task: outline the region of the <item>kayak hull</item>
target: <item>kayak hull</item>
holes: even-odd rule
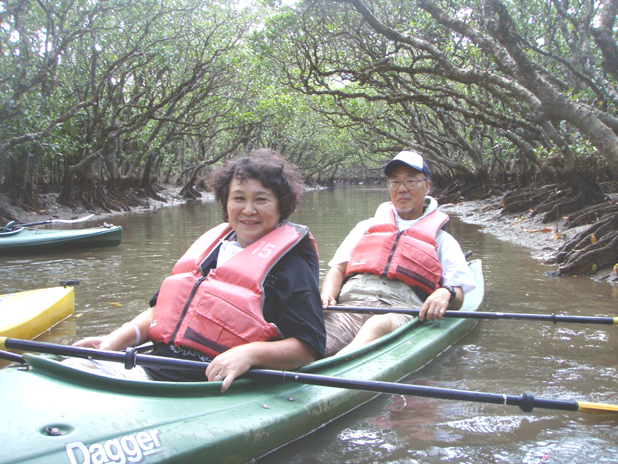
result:
[[[122,226],[103,226],[95,228],[62,230],[38,229],[29,229],[25,228],[17,231],[17,233],[0,233],[0,256],[20,255],[92,248],[115,247],[121,243],[122,235]]]
[[[27,371],[11,368],[0,372],[0,390],[5,398],[16,399],[3,408],[4,421],[0,424],[0,463],[63,463],[80,464],[100,462],[243,463],[262,456],[319,428],[373,398],[376,394],[362,391],[267,381],[236,380],[225,394],[220,394],[220,382],[204,383],[141,382],[99,376],[76,370],[43,356],[25,355],[32,368]],[[299,370],[323,375],[365,380],[397,381],[426,364],[468,332],[476,322],[471,319],[446,319],[422,323],[416,319],[388,335],[367,345],[350,356],[338,356],[318,361]],[[484,293],[480,261],[474,261],[471,266],[479,287],[467,295],[464,310],[476,310],[482,301]]]
[[[73,287],[54,287],[50,288],[0,295],[0,336],[24,339],[32,339],[37,337],[73,314],[75,301]]]

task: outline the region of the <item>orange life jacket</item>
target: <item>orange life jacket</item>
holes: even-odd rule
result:
[[[268,234],[243,250],[220,266],[207,273],[203,269],[222,239],[229,237],[234,232],[227,222],[209,230],[194,243],[173,268],[171,275],[164,280],[159,292],[149,333],[151,341],[180,345],[194,349],[213,357],[232,347],[256,341],[266,341],[280,339],[282,335],[275,325],[265,321],[263,315],[263,304],[264,300],[263,283],[272,267],[289,251],[303,239],[310,239],[317,256],[317,249],[311,235],[306,227],[284,221]]]
[[[399,232],[391,201],[380,205],[376,212],[377,223],[371,226],[354,248],[346,269],[346,277],[358,273],[368,273],[386,276],[390,279],[396,279],[421,290],[425,295],[429,295],[440,286],[442,266],[437,257],[436,235],[440,229],[449,219],[447,215],[438,211],[433,211],[405,230]]]

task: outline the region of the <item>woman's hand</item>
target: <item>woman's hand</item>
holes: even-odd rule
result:
[[[123,350],[131,346],[135,346],[148,341],[148,329],[153,319],[154,313],[154,308],[150,308],[137,316],[129,323],[127,323],[105,336],[88,337],[74,343],[73,346],[92,348],[104,350],[117,351]]]
[[[73,343],[73,346],[84,347],[88,348],[103,349],[102,347],[104,343],[106,337],[88,337]]]
[[[254,367],[260,368],[284,370],[295,369],[314,361],[316,356],[315,350],[308,342],[293,337],[282,340],[250,343],[232,348],[214,358],[205,371],[209,381],[222,381],[221,392],[225,392],[235,379]]]
[[[91,348],[103,350],[117,351],[113,338],[110,333],[110,335],[104,336],[88,337],[73,343],[73,346]]]
[[[248,371],[252,366],[252,349],[251,344],[248,344],[235,347],[215,357],[206,370],[206,375],[209,381],[223,381],[221,388],[221,392],[225,392],[236,378]]]

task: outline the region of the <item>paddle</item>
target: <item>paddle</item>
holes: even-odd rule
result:
[[[9,352],[1,350],[0,351],[0,359],[2,359],[13,362],[16,362],[20,364],[25,364],[26,362],[23,356]]]
[[[25,227],[39,225],[55,223],[71,224],[85,221],[89,219],[95,215],[91,214],[80,218],[72,220],[51,219],[43,221],[36,222],[23,224],[16,224],[14,220],[10,222],[0,229],[2,231],[7,232],[13,230],[14,227]]]
[[[525,393],[520,396],[469,391],[376,381],[359,380],[312,374],[260,369],[252,369],[241,377],[254,379],[283,381],[339,388],[344,388],[371,392],[476,402],[518,406],[525,412],[529,412],[536,408],[597,413],[618,413],[618,405],[609,404],[535,398],[531,393]],[[140,354],[133,348],[128,348],[126,352],[116,352],[16,339],[12,338],[0,337],[0,348],[6,348],[59,355],[103,360],[124,363],[127,370],[138,365],[164,367],[205,372],[208,363],[169,358]]]
[[[509,313],[489,312],[480,312],[476,311],[470,312],[451,310],[446,310],[443,317],[456,318],[493,319],[516,319],[546,321],[555,323],[560,322],[571,323],[594,324],[618,325],[618,318],[606,317],[568,316],[553,314],[549,315]],[[333,311],[352,312],[371,314],[378,314],[397,313],[415,316],[419,316],[420,310],[402,307],[378,308],[347,306],[330,306],[326,309]]]

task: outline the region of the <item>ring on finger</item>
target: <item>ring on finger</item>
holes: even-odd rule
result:
[[[220,381],[222,381],[225,379],[219,374],[217,374],[215,378]]]

